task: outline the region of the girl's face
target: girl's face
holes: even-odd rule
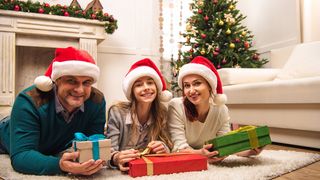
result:
[[[208,103],[209,103],[209,98],[211,94],[211,90],[210,86],[207,82],[202,76],[194,74],[193,74],[185,76],[182,80],[183,86],[183,91],[184,95],[188,98],[188,100],[196,106],[201,104]]]
[[[133,95],[134,95],[137,102],[150,103],[152,103],[155,98],[156,98],[157,94],[157,89],[156,85],[154,81],[151,77],[147,76],[145,76],[136,80],[134,84],[133,85]]]

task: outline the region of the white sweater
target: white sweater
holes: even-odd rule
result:
[[[198,121],[190,122],[186,117],[182,98],[174,98],[169,102],[168,111],[168,125],[171,138],[174,144],[173,152],[174,151],[187,148],[200,149],[204,144],[208,140],[212,139],[216,137],[224,134],[230,131],[230,125],[229,120],[230,118],[227,106],[218,106],[214,104],[210,104],[210,108],[206,119],[204,123]]]

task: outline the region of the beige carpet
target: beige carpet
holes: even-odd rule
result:
[[[259,156],[251,158],[246,158],[234,156],[230,156],[224,160],[220,165],[208,165],[208,171],[192,172],[164,175],[135,178],[136,180],[145,179],[156,180],[161,179],[165,180],[170,179],[180,179],[187,180],[204,179],[227,180],[231,179],[244,180],[253,179],[257,180],[264,179],[270,179],[303,167],[307,165],[320,160],[320,154],[307,153],[301,152],[288,151],[264,150]],[[124,179],[132,179],[131,177],[125,174],[121,174],[118,170],[103,169],[96,174],[88,177],[78,176],[42,176],[26,175],[15,172],[10,165],[10,160],[7,155],[0,155],[0,177],[11,180],[26,179],[44,179],[42,180],[52,179],[115,179],[119,180]],[[31,161],[26,163],[32,163]]]

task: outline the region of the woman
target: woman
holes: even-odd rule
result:
[[[123,90],[129,102],[121,102],[113,106],[109,110],[106,136],[111,139],[113,151],[111,159],[109,163],[111,167],[117,167],[122,171],[127,171],[126,163],[140,156],[140,152],[146,148],[150,149],[150,153],[169,153],[172,147],[172,143],[167,133],[166,123],[167,111],[164,105],[162,105],[160,101],[169,101],[172,96],[170,92],[166,91],[166,84],[160,72],[154,63],[149,59],[142,59],[132,65],[123,82]]]
[[[213,145],[204,145],[206,141],[218,136],[222,135],[230,131],[229,116],[228,109],[224,104],[227,99],[222,90],[222,86],[219,75],[214,66],[208,59],[198,56],[189,63],[184,65],[179,71],[178,82],[179,87],[183,90],[183,97],[173,99],[169,102],[168,111],[168,125],[170,134],[174,144],[173,151],[194,153],[206,155],[209,163],[213,163],[218,162],[224,159],[224,157],[219,158],[215,156],[219,153],[216,151],[209,152],[209,150]],[[262,150],[258,149],[238,153],[238,155],[243,156],[257,155]]]

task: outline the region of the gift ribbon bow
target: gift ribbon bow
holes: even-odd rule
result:
[[[89,136],[89,137],[80,132],[76,132],[74,135],[75,137],[74,141],[92,141],[92,149],[93,159],[96,160],[100,159],[99,146],[99,140],[101,140],[105,139],[105,136],[102,134],[96,134]],[[76,143],[74,143],[74,148],[75,152],[77,150]]]
[[[259,143],[256,131],[256,126],[243,126],[236,130],[231,131],[225,135],[227,135],[234,134],[240,132],[247,132],[249,139],[251,148],[255,148],[259,147]]]

